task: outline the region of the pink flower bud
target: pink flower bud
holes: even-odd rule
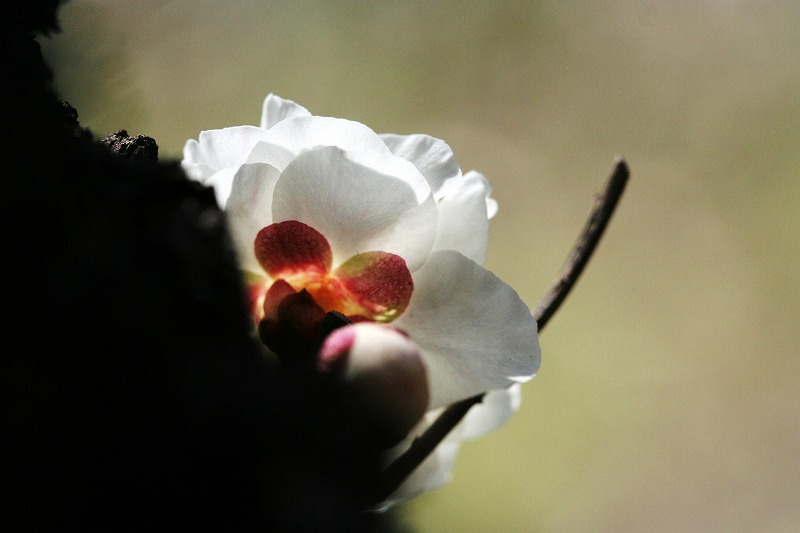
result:
[[[355,417],[371,431],[375,431],[388,445],[394,444],[405,436],[421,419],[429,406],[429,390],[426,369],[417,346],[405,335],[394,328],[369,322],[362,322],[337,329],[328,336],[320,351],[318,363],[319,372],[333,374],[341,384],[346,408],[351,409]]]

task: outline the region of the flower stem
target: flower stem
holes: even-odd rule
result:
[[[624,159],[618,157],[602,192],[596,196],[595,203],[581,233],[575,243],[557,278],[545,295],[541,298],[533,312],[540,333],[569,294],[594,252],[621,198],[629,177],[629,169]],[[394,492],[402,483],[427,457],[446,436],[463,418],[472,406],[482,401],[484,393],[449,405],[437,419],[424,433],[414,440],[409,449],[390,464],[383,473],[374,503],[382,501]]]

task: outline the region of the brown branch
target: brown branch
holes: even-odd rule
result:
[[[559,308],[568,295],[589,261],[607,226],[623,193],[629,177],[629,168],[623,159],[618,158],[614,168],[608,179],[603,192],[596,197],[593,209],[560,272],[558,277],[545,295],[540,300],[533,312],[540,332]]]
[[[537,322],[540,333],[561,305],[581,274],[595,250],[621,198],[629,177],[629,168],[622,158],[617,158],[615,165],[608,179],[603,192],[596,197],[595,204],[585,225],[562,268],[556,280],[534,309],[533,315]],[[463,418],[472,406],[482,401],[484,393],[455,403],[446,408],[433,424],[419,437],[412,444],[406,452],[391,463],[383,473],[375,503],[382,501],[394,492],[400,485],[428,456],[447,435]]]

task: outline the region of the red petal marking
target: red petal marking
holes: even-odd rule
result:
[[[307,275],[312,274],[326,274],[330,270],[332,262],[332,252],[329,244],[323,235],[309,226],[294,220],[272,224],[260,230],[256,237],[254,245],[256,258],[267,273],[273,278],[289,277],[301,272]]]
[[[396,318],[406,309],[413,291],[413,281],[404,259],[397,255],[385,252],[366,252],[352,257],[336,269],[332,282],[328,287],[329,291],[338,293],[340,305],[339,311],[349,316],[359,316],[379,322],[388,322]]]
[[[413,282],[405,261],[399,256],[384,252],[367,252],[354,256],[331,273],[332,255],[330,245],[323,235],[309,226],[297,221],[287,221],[269,225],[261,230],[256,237],[254,244],[256,258],[269,276],[276,280],[264,296],[262,309],[265,319],[275,320],[279,314],[279,304],[295,292],[305,290],[324,311],[337,311],[356,321],[389,322],[397,317],[406,309],[413,291]]]

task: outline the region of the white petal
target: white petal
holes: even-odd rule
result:
[[[209,187],[213,187],[218,205],[224,210],[228,198],[230,194],[233,178],[239,167],[230,167],[215,173],[206,180],[204,184]]]
[[[285,99],[271,93],[268,94],[263,103],[260,127],[264,129],[269,129],[281,121],[287,118],[302,116],[310,116],[311,114],[307,109],[291,100]]]
[[[518,409],[520,402],[521,386],[517,383],[506,389],[494,390],[486,394],[482,402],[473,406],[464,417],[421,464],[403,483],[400,487],[378,506],[376,510],[385,510],[394,505],[412,498],[424,492],[436,489],[450,481],[456,456],[462,441],[476,438],[497,429],[508,421]],[[385,461],[389,463],[404,453],[412,445],[413,441],[427,430],[440,415],[443,408],[428,412],[423,420],[411,431],[406,439],[388,452]]]
[[[425,492],[437,489],[448,483],[452,478],[452,471],[456,456],[460,446],[457,441],[447,441],[441,443],[408,477],[386,500],[377,506],[375,510],[382,511],[415,497]]]
[[[191,139],[186,141],[183,150],[183,159],[180,164],[191,178],[203,183],[215,170],[205,163],[203,149],[197,140]]]
[[[390,134],[381,134],[380,137],[394,154],[407,160],[414,164],[426,178],[437,200],[446,195],[461,182],[462,175],[461,170],[449,145],[439,139],[423,134],[404,135]]]
[[[230,196],[227,201],[226,210],[229,226],[239,258],[240,266],[244,269],[256,272],[263,271],[254,254],[254,244],[257,233],[263,228],[272,223],[272,200],[273,190],[280,174],[278,170],[271,166],[264,164],[246,164],[241,166],[233,178]]]
[[[485,184],[485,198],[487,210],[487,214],[489,219],[493,218],[496,214],[498,210],[498,205],[496,200],[491,197],[492,188],[487,178],[482,174],[476,171],[472,170],[465,174],[465,179],[470,180],[482,180]]]
[[[273,144],[285,147],[295,154],[299,154],[304,151],[324,146],[334,146],[347,151],[359,151],[372,152],[383,155],[391,155],[391,151],[374,131],[359,122],[336,118],[312,116],[304,116],[281,121],[269,130],[269,136],[266,140]]]
[[[277,145],[267,141],[261,141],[255,145],[248,157],[245,163],[263,163],[268,164],[280,170],[284,169],[293,161],[297,154],[285,147]]]
[[[435,237],[437,210],[425,180],[410,163],[390,155],[378,160],[375,154],[349,153],[334,147],[324,147],[301,154],[283,171],[274,191],[272,211],[274,222],[297,220],[309,225],[327,238],[332,249],[335,266],[359,253],[371,251],[389,252],[404,257],[411,273],[427,259]],[[369,161],[370,167],[360,161]]]
[[[376,507],[376,510],[383,511],[396,504],[405,501],[425,492],[439,488],[449,482],[452,478],[452,471],[456,456],[460,446],[457,430],[458,425],[406,479],[389,497]],[[442,410],[428,412],[422,422],[416,426],[405,440],[387,452],[386,457],[387,464],[401,455],[410,447],[414,440],[423,433],[436,419]]]
[[[486,198],[490,190],[488,180],[476,172],[469,172],[464,178],[461,186],[451,192],[439,201],[439,222],[434,250],[456,250],[479,264],[483,264],[486,257],[488,238],[488,219]]]
[[[393,324],[407,332],[420,347],[427,365],[431,382],[431,407],[436,408],[486,391],[508,387],[516,382],[524,382],[531,378],[539,368],[541,356],[536,323],[525,304],[511,287],[473,261],[454,251],[437,251],[432,253],[423,267],[413,275],[415,285],[409,307]]]
[[[473,406],[468,412],[458,427],[458,436],[463,439],[474,439],[496,430],[508,421],[519,408],[521,401],[521,383],[515,383],[508,388],[490,391],[484,396],[482,402]]]
[[[180,163],[183,169],[189,178],[204,184],[209,177],[215,173],[215,170],[205,164],[191,163],[185,159]],[[193,140],[188,140],[184,148],[184,154],[188,153],[192,154],[197,151],[197,141]]]
[[[205,131],[200,133],[198,141],[191,140],[187,141],[184,147],[184,157],[182,164],[194,179],[204,182],[214,174],[221,170],[237,167],[245,162],[252,148],[261,140],[265,139],[267,132],[254,126],[239,126],[222,129]]]

